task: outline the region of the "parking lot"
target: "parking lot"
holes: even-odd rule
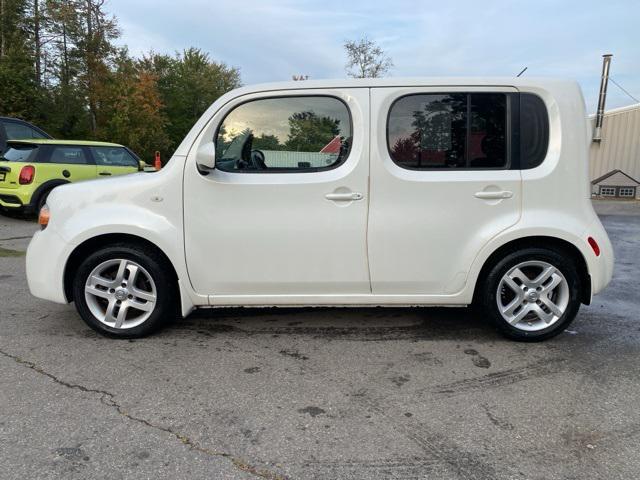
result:
[[[82,322],[73,307],[36,300],[29,295],[24,272],[24,252],[37,224],[0,215],[0,478],[133,478],[450,479],[627,479],[640,477],[640,312],[640,203],[597,204],[616,251],[614,283],[589,306],[582,308],[575,323],[561,336],[540,344],[527,344],[505,341],[469,309],[228,309],[201,311],[145,340],[119,341],[99,337]]]

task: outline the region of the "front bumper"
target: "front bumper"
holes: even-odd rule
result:
[[[62,304],[69,303],[65,295],[64,280],[64,271],[67,260],[72,250],[73,246],[69,244],[49,226],[44,230],[35,233],[28,247],[26,255],[26,270],[28,285],[31,293],[36,297]]]

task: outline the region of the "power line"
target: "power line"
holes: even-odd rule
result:
[[[640,100],[635,97],[631,94],[614,80],[612,77],[609,77],[609,81],[610,80],[627,95],[635,101],[635,102],[640,103]]]

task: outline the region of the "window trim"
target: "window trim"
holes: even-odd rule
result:
[[[632,198],[636,196],[636,187],[619,187],[618,192],[618,196],[621,197],[628,198]],[[624,194],[623,194],[623,190],[628,191],[630,195]]]
[[[613,197],[617,196],[617,191],[616,187],[604,186],[600,186],[600,189],[599,194],[602,196],[609,196]],[[607,192],[612,192],[610,193],[605,193]]]
[[[414,92],[405,94],[395,98],[387,110],[386,115],[385,140],[387,148],[387,153],[394,165],[405,170],[422,172],[471,171],[502,171],[511,170],[519,168],[519,155],[516,156],[518,165],[514,169],[514,140],[513,129],[514,97],[519,96],[519,92],[505,91],[462,90],[460,91],[452,91]],[[500,94],[505,96],[506,100],[505,125],[506,130],[505,134],[506,152],[507,159],[505,166],[497,167],[468,167],[470,166],[452,168],[442,167],[420,168],[403,166],[396,161],[391,152],[389,132],[390,115],[396,103],[406,97],[414,96],[437,95],[449,95],[451,94],[463,94],[467,96],[467,112],[465,140],[465,157],[468,155],[468,146],[470,135],[470,100],[472,94]],[[515,113],[519,113],[519,108],[517,108]],[[465,158],[465,163],[469,159]]]
[[[297,94],[293,95],[273,95],[262,97],[246,99],[232,106],[226,113],[216,127],[213,140],[214,144],[214,148],[217,147],[217,140],[219,132],[227,117],[238,108],[248,103],[263,100],[299,98],[329,98],[337,100],[344,105],[348,115],[349,121],[349,128],[351,132],[351,140],[347,151],[343,159],[339,162],[329,166],[325,167],[298,169],[286,168],[269,170],[225,170],[217,168],[217,157],[216,162],[215,170],[228,174],[278,174],[283,173],[288,174],[293,173],[302,174],[324,172],[336,169],[345,164],[350,157],[353,144],[354,133],[352,113],[347,103],[341,98],[334,95],[326,94]]]

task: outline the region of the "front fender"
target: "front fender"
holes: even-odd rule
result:
[[[184,317],[197,305],[207,304],[208,299],[197,295],[191,290],[184,260],[182,237],[180,227],[173,224],[164,216],[144,208],[133,205],[124,206],[120,205],[98,204],[89,209],[78,212],[57,228],[59,235],[70,245],[76,247],[87,241],[100,236],[113,234],[130,235],[142,238],[156,245],[167,257],[176,271],[181,295],[181,309]]]

